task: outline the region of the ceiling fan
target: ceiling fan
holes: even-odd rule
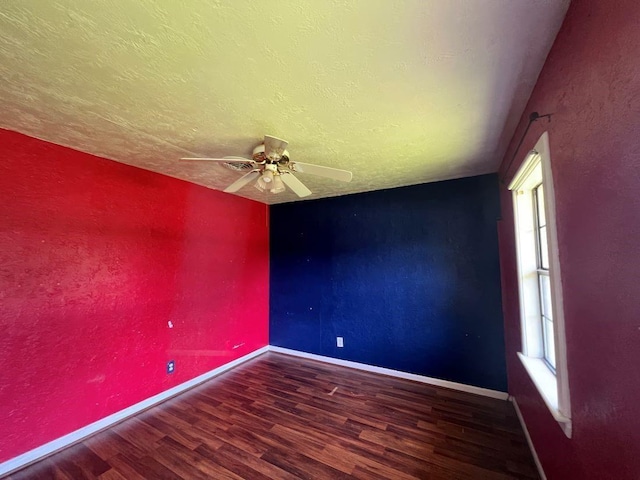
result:
[[[223,190],[228,193],[234,193],[256,179],[254,186],[261,191],[269,191],[274,194],[284,192],[288,186],[298,197],[306,197],[312,193],[299,179],[295,177],[293,173],[306,173],[350,183],[352,179],[352,173],[348,171],[319,165],[291,161],[287,149],[288,142],[272,136],[265,135],[264,142],[253,149],[252,160],[243,157],[229,156],[221,158],[180,158],[186,161],[208,161],[221,162],[230,168],[237,171],[250,170],[250,171]]]

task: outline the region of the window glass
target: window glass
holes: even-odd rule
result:
[[[548,275],[539,275],[540,289],[541,298],[542,315],[550,319],[553,319],[551,304],[551,294],[550,279]]]
[[[545,318],[543,319],[544,329],[544,334],[545,340],[544,344],[545,350],[545,359],[551,367],[555,370],[556,366],[555,353],[555,344],[553,330],[553,322]]]
[[[548,251],[547,234],[547,230],[546,232],[547,227],[546,226],[539,229],[540,254],[540,267],[547,270],[549,269],[549,258]]]
[[[537,201],[538,219],[538,223],[540,227],[546,226],[545,208],[544,203],[544,188],[542,184],[537,188]]]

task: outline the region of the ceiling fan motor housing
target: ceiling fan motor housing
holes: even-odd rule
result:
[[[277,160],[274,160],[267,157],[265,153],[265,144],[261,144],[254,148],[252,155],[252,159],[257,162],[265,162],[268,164],[274,164],[276,163],[285,164],[289,162],[289,155],[288,150],[284,150],[282,154],[278,156]]]

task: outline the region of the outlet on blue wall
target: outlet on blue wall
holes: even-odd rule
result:
[[[270,343],[277,346],[399,370],[482,387],[506,391],[506,376],[496,220],[499,216],[498,180],[495,174],[319,200],[273,205],[270,211],[271,278],[270,283]],[[337,348],[336,336],[344,337],[344,348]]]

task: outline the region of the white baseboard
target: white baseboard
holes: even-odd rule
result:
[[[270,346],[265,346],[246,355],[183,383],[115,413],[95,422],[45,444],[0,464],[0,477],[15,471],[82,440],[89,436],[107,428],[157,404],[196,386],[247,361],[268,351]]]
[[[546,480],[546,476],[541,463],[539,459],[533,443],[529,433],[525,422],[516,400],[514,396],[510,396],[509,399],[513,404],[518,418],[525,435],[528,444],[541,479],[542,480]]]
[[[410,380],[418,382],[447,388],[502,400],[507,400],[510,396],[505,392],[498,391],[439,379],[400,371],[361,363],[338,359],[280,347],[274,346],[269,346],[269,351],[293,356],[300,357],[361,370]]]

